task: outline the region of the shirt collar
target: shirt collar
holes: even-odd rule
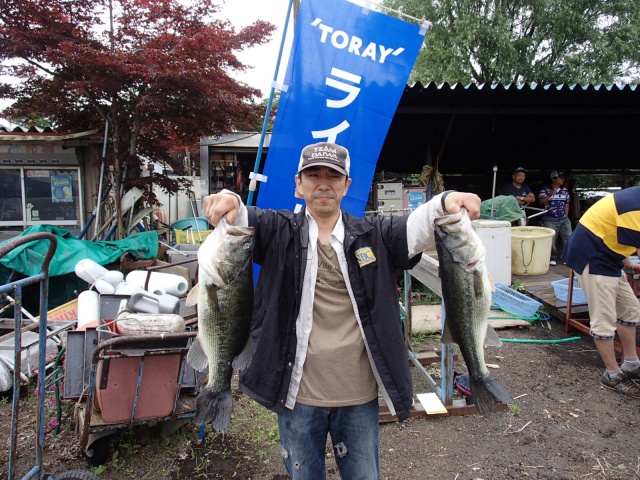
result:
[[[331,236],[342,244],[344,241],[345,231],[344,227],[342,210],[341,209],[339,218],[332,232]],[[317,223],[307,210],[305,208],[305,213],[308,221],[310,225],[313,224],[317,232]]]

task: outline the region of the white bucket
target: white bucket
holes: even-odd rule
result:
[[[548,272],[552,243],[555,235],[555,231],[551,229],[543,227],[521,226],[523,227],[512,227],[511,232],[511,266],[512,274],[519,275],[540,275]]]
[[[511,226],[510,222],[504,221],[488,220],[483,219],[472,221],[472,226],[482,241],[486,249],[486,262],[487,268],[495,283],[511,284]]]

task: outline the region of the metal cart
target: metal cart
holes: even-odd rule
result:
[[[103,464],[107,460],[110,435],[118,429],[144,424],[153,425],[162,422],[169,422],[170,431],[195,417],[195,391],[183,392],[183,383],[187,369],[185,363],[190,341],[198,332],[175,333],[131,336],[102,337],[92,354],[90,376],[86,401],[80,403],[76,411],[76,422],[80,445],[89,464],[96,466]]]
[[[13,394],[8,479],[12,480],[16,478],[15,463],[17,456],[17,447],[19,412],[20,382],[22,343],[22,293],[23,287],[39,282],[40,292],[40,305],[39,334],[38,338],[39,346],[37,385],[38,403],[36,429],[35,466],[24,476],[22,480],[36,478],[41,480],[53,478],[43,472],[43,451],[45,436],[45,392],[46,370],[46,344],[47,338],[60,332],[48,332],[47,327],[48,294],[49,278],[49,265],[57,247],[57,241],[54,235],[43,232],[18,237],[2,246],[0,250],[0,258],[19,246],[35,241],[45,240],[49,242],[49,247],[43,259],[40,273],[26,278],[10,282],[0,287],[0,293],[10,294],[15,299],[14,310],[14,342]],[[90,472],[75,470],[63,473],[58,479],[77,480],[95,480],[99,478]]]

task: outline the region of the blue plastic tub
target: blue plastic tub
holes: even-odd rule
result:
[[[551,284],[554,290],[554,293],[557,299],[563,301],[568,301],[569,284],[569,280],[570,279],[567,278],[551,282]],[[573,286],[572,305],[577,304],[587,304],[587,298],[583,291],[577,278],[574,278]]]
[[[528,318],[533,317],[542,304],[534,299],[511,288],[504,284],[496,283],[494,292],[492,292],[492,301],[503,310],[513,314]]]
[[[183,219],[177,221],[172,224],[172,227],[177,230],[184,230],[190,227],[195,230],[209,230],[210,226],[207,218],[199,217],[191,217]],[[197,224],[195,223],[197,219]]]

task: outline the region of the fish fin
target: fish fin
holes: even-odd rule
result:
[[[490,375],[482,379],[477,379],[470,375],[470,387],[477,408],[480,414],[484,415],[492,413],[496,402],[499,401],[503,403],[513,403],[514,400],[502,383]]]
[[[485,338],[484,342],[484,346],[495,347],[502,347],[503,343],[494,328],[487,322],[487,329]]]
[[[216,432],[220,433],[224,432],[228,429],[230,424],[233,405],[233,400],[231,391],[215,392],[205,387],[196,398],[196,410],[195,421],[196,425],[200,426],[211,423]]]
[[[474,272],[473,282],[474,284],[474,293],[476,297],[482,297],[484,292],[484,279],[483,275],[480,271],[476,270]]]
[[[186,298],[185,303],[186,306],[193,306],[197,304],[198,302],[199,290],[199,286],[200,284],[198,283],[191,289]]]
[[[490,286],[490,290],[493,292],[495,292],[496,288],[495,286],[495,282],[491,274],[488,274],[488,278]]]
[[[446,344],[454,342],[453,335],[447,324],[446,319],[445,322],[442,333],[441,342],[442,343]]]
[[[191,345],[188,351],[186,360],[188,364],[196,370],[200,372],[204,371],[208,366],[208,358],[203,350],[198,337],[197,336]]]
[[[250,335],[242,351],[232,362],[232,367],[234,372],[242,371],[248,367],[251,362],[252,356],[252,343]]]

